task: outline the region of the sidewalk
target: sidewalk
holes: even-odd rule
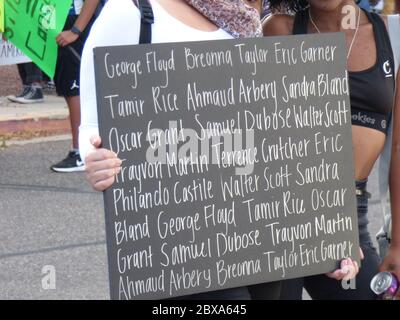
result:
[[[45,95],[43,103],[27,104],[20,104],[11,102],[5,96],[0,96],[0,140],[21,139],[54,135],[66,134],[70,132],[69,115],[68,109],[65,101],[62,97],[58,97],[54,95]]]

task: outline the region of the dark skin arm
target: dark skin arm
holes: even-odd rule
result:
[[[395,105],[393,112],[393,133],[392,148],[389,180],[392,220],[392,235],[391,244],[387,255],[384,259],[380,267],[380,271],[388,271],[393,272],[400,280],[400,178],[400,113],[400,86],[397,87]],[[400,80],[400,73],[397,74],[397,84]]]
[[[75,23],[75,25],[79,30],[83,32],[95,12],[100,0],[86,0],[83,5],[82,9]],[[67,30],[62,32],[56,37],[56,41],[59,46],[63,47],[68,45],[72,43],[78,39],[78,35],[74,34],[69,30]]]

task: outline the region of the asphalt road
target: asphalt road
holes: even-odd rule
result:
[[[30,144],[23,146],[12,146],[0,152],[0,295],[0,299],[109,299],[107,269],[102,194],[92,191],[86,182],[83,173],[58,174],[50,171],[49,167],[66,156],[70,143],[67,141]],[[42,286],[42,278],[47,274],[42,274],[42,268],[47,265],[54,266],[56,277],[56,288],[44,290]]]
[[[82,173],[59,174],[51,172],[49,168],[52,164],[64,158],[70,145],[70,141],[58,141],[31,144],[20,146],[12,146],[0,151],[0,299],[109,299],[107,260],[105,241],[104,218],[102,194],[92,191]],[[371,233],[375,234],[379,228],[381,219],[377,198],[376,173],[370,176],[369,190],[373,195],[370,208]],[[49,273],[42,273],[44,266],[54,266],[55,274],[55,289],[43,288],[42,281]]]

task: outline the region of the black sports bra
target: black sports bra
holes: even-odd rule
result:
[[[394,100],[395,79],[394,74],[394,59],[389,37],[386,27],[379,15],[364,11],[367,15],[373,27],[376,46],[377,56],[376,63],[372,67],[362,71],[348,73],[349,79],[351,108],[352,124],[372,128],[380,131],[386,134],[392,111]],[[308,8],[297,13],[295,19],[293,29],[293,34],[307,34],[308,19],[309,19]]]

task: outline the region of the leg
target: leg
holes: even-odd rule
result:
[[[52,170],[56,172],[71,172],[82,171],[85,169],[78,150],[78,133],[80,122],[80,107],[79,84],[79,64],[73,58],[72,60],[66,48],[59,48],[58,54],[59,54],[56,68],[55,81],[57,94],[64,97],[67,103],[69,110],[71,129],[73,150],[69,152],[66,158],[51,167]]]
[[[19,63],[21,64],[17,64],[19,75],[21,79],[23,86],[28,85],[27,80],[26,65],[30,63]]]
[[[78,96],[72,96],[70,97],[65,97],[69,110],[71,128],[72,138],[72,147],[77,150],[79,148],[78,141],[79,130],[80,120],[80,97]]]
[[[56,87],[57,94],[61,96],[65,97],[68,105],[70,117],[73,150],[69,152],[67,157],[55,165],[51,166],[51,170],[58,172],[69,172],[84,171],[85,169],[84,165],[80,157],[78,149],[78,133],[80,122],[80,109],[79,84],[80,60],[71,53],[70,46],[71,46],[79,53],[81,53],[83,48],[83,40],[80,38],[69,46],[65,47],[59,48],[55,75],[54,80]],[[64,30],[71,28],[75,21],[76,17],[69,16],[64,27]]]
[[[302,300],[303,287],[305,278],[295,278],[297,279],[292,279],[281,281],[281,290],[280,299],[283,300]]]
[[[78,133],[80,122],[80,100],[79,93],[80,85],[79,87],[80,67],[80,60],[72,53],[71,48],[72,48],[79,54],[81,54],[84,46],[84,38],[80,37],[79,39],[67,47],[60,47],[58,51],[58,56],[56,70],[54,79],[56,87],[57,94],[65,97],[69,109],[72,137],[72,141],[73,149],[78,149]],[[74,24],[77,17],[73,17],[69,16],[64,26],[64,30],[70,29]]]
[[[78,141],[79,136],[80,114],[80,95],[75,95],[73,96],[65,96],[66,101],[69,109],[70,120],[72,137],[72,146],[73,150],[69,152],[67,157],[55,165],[51,166],[51,169],[56,172],[62,172],[66,173],[69,172],[84,171],[85,168],[79,154],[79,145]]]
[[[29,84],[36,85],[41,87],[41,83],[43,79],[42,72],[34,63],[27,63],[26,65],[25,63],[26,78],[26,82]]]
[[[40,69],[33,63],[24,63],[22,64],[18,64],[18,70],[23,84],[23,88],[22,92],[15,96],[8,96],[8,99],[12,101],[24,104],[37,103],[43,102],[43,95],[41,82],[42,80],[42,73]]]
[[[281,290],[281,281],[276,281],[274,282],[257,284],[248,286],[248,289],[252,300],[277,300],[280,298]]]
[[[25,64],[26,80],[27,84],[30,86],[30,90],[22,97],[18,98],[18,102],[27,104],[32,103],[38,103],[43,102],[42,81],[42,71],[38,68],[36,64],[32,63]]]

